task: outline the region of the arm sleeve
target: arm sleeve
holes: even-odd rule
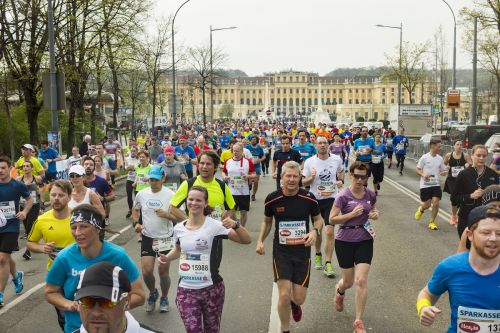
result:
[[[343,195],[339,195],[335,198],[334,202],[334,206],[338,208],[342,211],[343,208],[345,204],[345,197]]]
[[[223,172],[227,174],[227,159],[224,163],[223,170]]]
[[[197,157],[197,156],[195,152],[191,147],[189,150],[189,154],[188,152],[190,158],[193,159]]]
[[[278,151],[275,151],[273,155],[273,161],[277,161],[278,159],[278,154],[277,156]]]
[[[253,173],[256,172],[255,167],[253,163],[254,162],[249,159],[247,159],[247,160],[249,164],[249,173]]]
[[[135,282],[140,276],[140,274],[135,264],[127,253],[123,249],[123,253],[121,255],[121,261],[120,267],[124,269],[123,270],[127,272],[129,279],[131,283]]]
[[[268,203],[271,199],[270,195],[267,196],[265,200],[264,215],[267,217],[272,217],[273,215],[273,209],[272,204],[268,204]]]
[[[142,201],[141,203],[142,194],[140,190],[135,197],[133,204],[133,208],[136,209],[140,210],[142,207]]]
[[[309,168],[310,164],[310,163],[307,162],[311,160],[309,159],[305,161],[303,171],[302,170],[303,177],[310,177],[311,175],[310,166]]]
[[[171,199],[170,204],[174,206],[179,208],[186,199],[188,191],[188,185],[187,181],[184,181],[180,186]]]
[[[229,233],[231,229],[229,229],[223,226],[222,222],[218,221],[215,220],[214,223],[216,227],[214,227],[214,236],[227,236]]]
[[[423,156],[418,160],[417,165],[417,167],[421,169],[423,169],[423,162],[424,164],[423,160]]]
[[[58,286],[62,288],[64,284],[65,278],[65,267],[64,269],[65,263],[63,257],[59,256],[58,255],[52,264],[50,269],[48,272],[45,280],[47,284]]]
[[[28,237],[28,241],[29,241],[37,243],[42,239],[42,235],[39,227],[38,218],[34,223],[32,227]]]

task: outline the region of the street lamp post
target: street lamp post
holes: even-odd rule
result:
[[[216,31],[225,30],[236,29],[237,27],[235,26],[219,28],[212,28],[212,25],[210,25],[210,110],[211,120],[213,123],[213,115],[214,117],[213,108],[213,103],[214,105],[213,98],[213,49],[212,36],[212,32]],[[206,121],[204,118],[204,126]]]
[[[175,78],[176,80],[175,65],[175,53],[174,32],[174,25],[176,16],[181,8],[187,3],[191,0],[186,0],[185,2],[181,4],[175,13],[175,14],[172,21],[172,93],[172,107],[173,125],[174,131],[176,127],[176,116],[177,118],[176,109],[176,92],[175,87],[176,89],[176,83]]]
[[[450,10],[452,14],[454,22],[454,35],[453,40],[454,38],[453,45],[453,63],[452,82],[452,87],[455,91],[456,87],[456,20],[454,12],[452,8],[447,1],[443,0],[442,0],[448,7]],[[452,108],[452,120],[456,120],[455,108]]]
[[[401,101],[401,96],[402,92],[401,81],[402,61],[402,46],[403,38],[402,40],[403,28],[402,23],[400,23],[400,26],[391,26],[378,24],[376,25],[377,27],[386,28],[396,29],[400,30],[400,34],[399,53],[399,66],[398,85],[398,114],[400,109]]]

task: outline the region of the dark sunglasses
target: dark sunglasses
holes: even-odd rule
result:
[[[78,174],[73,173],[69,175],[69,178],[78,178],[82,177],[82,176]]]
[[[362,175],[352,174],[353,177],[358,180],[366,180],[368,177],[368,175]]]
[[[120,302],[114,302],[105,298],[95,297],[91,296],[87,296],[80,299],[78,302],[82,307],[90,309],[94,308],[97,303],[101,308],[112,308],[116,306]]]

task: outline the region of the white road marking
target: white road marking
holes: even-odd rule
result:
[[[271,333],[277,333],[281,332],[280,330],[281,326],[277,310],[278,300],[278,290],[277,283],[273,283],[272,299],[270,315],[270,319],[268,332]]]
[[[45,282],[43,282],[36,285],[22,294],[17,297],[12,301],[7,304],[1,309],[0,310],[0,316],[2,315],[20,303],[26,299],[34,293],[45,286]],[[125,227],[119,231],[119,234],[116,234],[110,237],[107,241],[112,242],[119,236],[132,227],[129,225]]]

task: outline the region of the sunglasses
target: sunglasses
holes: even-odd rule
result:
[[[81,178],[82,176],[81,175],[72,173],[72,174],[69,175],[69,178]]]
[[[81,306],[85,308],[90,309],[94,308],[97,303],[101,308],[112,308],[116,306],[120,302],[114,302],[108,299],[99,297],[88,296],[80,299],[78,302]]]
[[[369,177],[366,175],[362,175],[352,174],[352,177],[358,180],[365,180]]]

